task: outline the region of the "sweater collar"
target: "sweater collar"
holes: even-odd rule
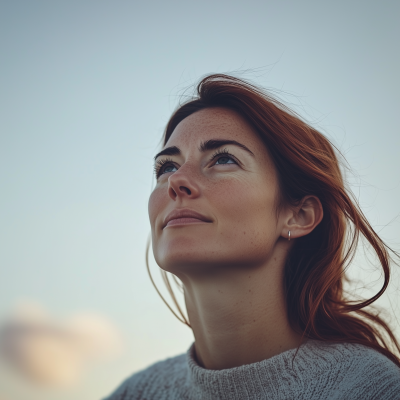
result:
[[[219,399],[223,400],[265,398],[284,399],[291,398],[304,387],[304,371],[310,371],[317,372],[329,368],[332,362],[337,361],[323,355],[326,344],[310,339],[298,348],[296,355],[297,348],[289,350],[268,359],[258,362],[233,368],[221,370],[207,370],[196,363],[194,342],[187,352],[187,359],[189,372],[188,376],[190,391],[190,398],[203,400],[210,399]]]

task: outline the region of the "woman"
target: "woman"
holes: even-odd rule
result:
[[[193,330],[195,341],[186,354],[157,363],[127,379],[110,399],[400,399],[400,347],[390,329],[380,317],[365,309],[383,294],[389,282],[389,250],[371,227],[356,203],[345,189],[337,157],[332,146],[324,136],[304,122],[290,110],[261,90],[239,79],[224,75],[210,75],[198,84],[198,96],[182,105],[173,114],[166,127],[163,150],[155,156],[156,186],[148,201],[154,256],[159,266],[182,281],[188,318],[181,317]],[[345,269],[352,259],[361,233],[378,256],[385,278],[383,288],[373,297],[361,302],[352,301],[344,295]]]

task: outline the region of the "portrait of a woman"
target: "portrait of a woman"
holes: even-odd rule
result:
[[[180,105],[170,118],[165,130],[162,149],[155,157],[156,184],[148,203],[153,252],[156,262],[163,271],[173,274],[182,285],[187,313],[178,317],[193,330],[194,342],[186,353],[157,363],[125,380],[107,400],[213,399],[338,399],[400,399],[400,346],[391,328],[378,313],[369,308],[385,291],[389,282],[391,265],[396,262],[397,254],[388,248],[371,226],[347,187],[341,168],[342,156],[324,135],[305,122],[293,111],[265,91],[243,80],[228,75],[209,75],[199,82],[196,96]],[[345,290],[347,266],[351,263],[360,239],[364,240],[376,255],[384,278],[384,285],[374,297],[356,301]]]

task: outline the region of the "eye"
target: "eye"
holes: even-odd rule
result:
[[[213,165],[219,165],[234,164],[238,164],[238,163],[233,155],[229,153],[227,149],[222,149],[224,150],[219,150],[215,153],[213,155],[211,159],[212,162],[213,160]]]
[[[156,177],[157,179],[162,175],[166,173],[171,173],[177,171],[177,168],[173,162],[169,159],[161,159],[163,160],[158,160],[154,168]]]
[[[174,171],[177,170],[177,168],[173,165],[167,165],[163,168],[162,169],[162,173],[176,172]]]
[[[218,158],[215,164],[217,165],[220,164],[236,164],[236,162],[230,157],[225,155],[225,156],[218,157]]]

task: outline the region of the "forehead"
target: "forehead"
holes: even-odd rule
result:
[[[260,148],[264,148],[264,145],[259,137],[252,127],[237,113],[231,110],[223,108],[209,108],[194,113],[189,116],[180,122],[175,129],[169,139],[165,147],[176,146],[182,149],[187,148],[198,148],[200,143],[212,139],[226,139],[235,140],[249,147],[250,146],[255,149]]]

